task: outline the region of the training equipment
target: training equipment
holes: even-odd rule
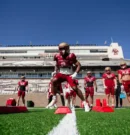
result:
[[[62,107],[58,107],[55,112],[55,114],[65,114],[72,113],[71,109],[70,108],[65,106],[60,106]]]
[[[16,106],[16,100],[13,98],[9,98],[6,102],[6,106]]]
[[[27,107],[34,107],[34,102],[30,100],[31,101],[27,101]]]
[[[104,98],[102,104],[100,99],[96,99],[96,106],[93,107],[92,110],[98,112],[114,112],[114,109],[111,107],[107,106],[106,98],[105,100]]]
[[[15,107],[17,106],[13,107],[15,106],[10,107],[4,106],[0,106],[0,114],[5,114],[14,113],[27,112],[28,111],[26,107],[22,106],[19,106]]]

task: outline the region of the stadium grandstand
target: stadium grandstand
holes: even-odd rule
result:
[[[11,94],[15,93],[16,86],[19,78],[23,75],[28,79],[30,92],[44,92],[46,91],[48,87],[48,83],[51,77],[51,73],[53,72],[55,63],[53,59],[54,54],[58,52],[58,45],[7,45],[5,46],[1,46],[0,49],[0,89],[1,87],[0,92],[2,94]],[[112,43],[108,46],[106,46],[102,45],[102,46],[94,44],[74,44],[70,45],[70,50],[76,54],[77,58],[80,62],[82,67],[80,72],[77,77],[79,80],[80,85],[82,90],[83,90],[83,79],[86,74],[87,70],[91,70],[93,74],[97,79],[98,91],[99,93],[103,93],[103,89],[102,82],[101,78],[103,73],[106,66],[110,66],[111,67],[113,72],[116,72],[119,67],[119,65],[120,61],[125,60],[128,65],[130,65],[130,60],[124,59],[123,51],[121,46],[117,43]],[[38,54],[43,53],[45,54],[42,56]]]

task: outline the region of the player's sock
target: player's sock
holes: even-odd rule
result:
[[[63,106],[65,106],[64,96],[63,95],[59,96],[61,97],[61,101]]]
[[[53,96],[52,101],[49,103],[48,108],[54,106],[54,105],[56,102],[56,96]]]
[[[53,95],[50,95],[49,97],[48,104],[52,101]]]
[[[68,99],[65,99],[65,106],[68,106]]]
[[[54,104],[54,107],[57,108],[57,106],[58,105]]]

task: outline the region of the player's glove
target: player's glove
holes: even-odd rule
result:
[[[77,74],[77,72],[76,72],[71,75],[72,79],[76,78]]]

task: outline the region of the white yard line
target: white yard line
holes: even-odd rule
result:
[[[54,127],[48,134],[49,135],[79,135],[79,133],[77,129],[76,120],[76,118],[75,111],[72,111],[72,113],[66,115],[60,122],[57,126],[58,127]]]

